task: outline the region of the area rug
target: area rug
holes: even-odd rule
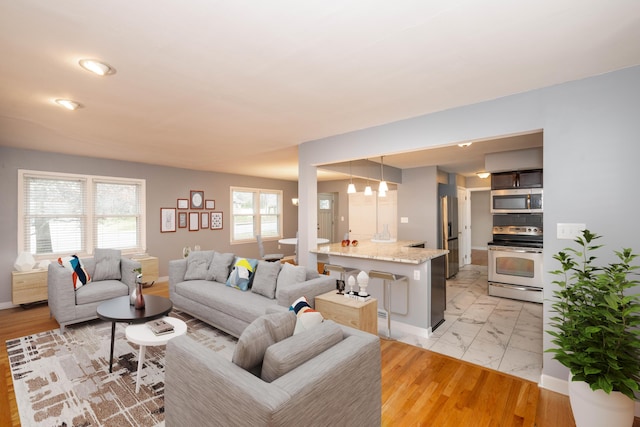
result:
[[[115,426],[164,426],[164,360],[165,346],[147,347],[145,362],[143,366],[140,391],[135,393],[138,352],[139,347],[125,339],[125,324],[117,323],[114,353],[113,373],[109,373],[109,360],[111,323],[97,320],[67,327],[63,336],[58,329],[11,340],[6,342],[14,388],[22,426],[57,426],[62,427]],[[237,339],[185,314],[174,310],[170,315],[184,320],[188,325],[187,335],[231,361]]]

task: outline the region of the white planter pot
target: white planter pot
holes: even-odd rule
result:
[[[570,402],[574,418],[576,423],[576,427],[599,427],[603,426],[620,427],[632,427],[634,420],[634,401],[622,393],[614,391],[608,394],[601,390],[591,390],[590,386],[585,382],[579,381],[571,381],[571,374],[569,377],[569,394]]]

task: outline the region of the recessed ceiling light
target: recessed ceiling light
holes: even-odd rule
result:
[[[479,178],[484,179],[488,178],[490,175],[490,173],[488,172],[477,172],[476,174]]]
[[[462,143],[458,144],[458,146],[463,148],[472,145],[472,142],[468,142],[466,143]]]
[[[86,70],[98,75],[103,76],[111,75],[116,73],[116,69],[110,66],[110,65],[100,61],[92,59],[83,59],[79,61],[79,65]]]
[[[72,111],[82,107],[83,106],[79,103],[72,100],[64,99],[56,99],[55,101],[58,105],[62,106],[67,109]]]

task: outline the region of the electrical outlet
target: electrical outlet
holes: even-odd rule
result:
[[[582,223],[557,223],[557,239],[573,240],[577,237],[580,236],[582,231],[586,229],[586,224]]]
[[[414,280],[420,280],[420,270],[414,270],[414,274],[413,276]]]
[[[400,220],[401,223],[408,223],[409,221],[408,217],[401,217]]]

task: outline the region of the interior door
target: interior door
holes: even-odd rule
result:
[[[333,219],[334,217],[334,203],[335,197],[333,193],[318,193],[318,211],[317,215],[318,221],[318,237],[329,239],[330,243],[334,241],[333,235],[334,223]]]
[[[459,263],[460,267],[469,264],[471,260],[470,219],[469,208],[470,202],[470,198],[467,190],[463,188],[457,188],[458,202],[458,222],[459,226],[458,230],[459,246]]]

